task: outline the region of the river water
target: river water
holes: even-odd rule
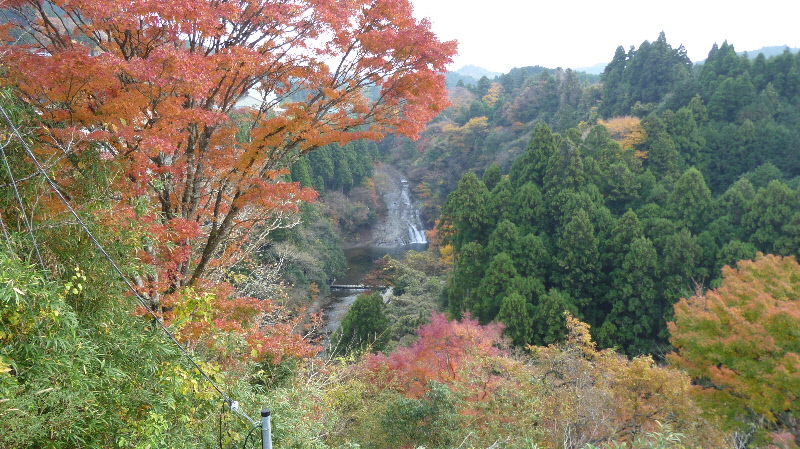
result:
[[[344,277],[334,281],[334,285],[360,285],[368,273],[374,269],[376,261],[388,255],[396,259],[400,259],[407,250],[421,251],[427,249],[427,241],[418,210],[411,197],[408,182],[401,174],[391,167],[376,168],[376,177],[382,177],[382,188],[379,192],[388,209],[386,214],[372,230],[372,237],[365,245],[344,249],[347,266]],[[349,308],[358,296],[368,290],[333,289],[327,300],[323,315],[326,333],[331,333],[335,331]]]

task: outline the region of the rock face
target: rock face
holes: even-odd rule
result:
[[[394,167],[382,166],[376,170],[376,177],[382,177],[379,192],[388,209],[386,217],[375,226],[372,233],[372,246],[383,247],[395,247],[427,242],[423,226],[419,217],[418,209],[411,199],[408,181]]]
[[[385,164],[375,168],[374,177],[376,188],[387,207],[387,213],[381,216],[369,235],[363,237],[357,242],[352,242],[344,248],[347,261],[347,270],[344,277],[336,281],[337,284],[361,284],[365,274],[374,268],[375,261],[386,255],[399,259],[407,249],[423,250],[427,242],[424,230],[416,207],[411,198],[409,183],[395,167]],[[324,303],[324,320],[326,324],[325,331],[328,335],[336,330],[347,311],[358,295],[368,290],[357,290],[343,289],[333,291]],[[391,298],[391,288],[383,293],[384,302]]]

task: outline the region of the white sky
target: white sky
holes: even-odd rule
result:
[[[693,62],[705,59],[713,43],[722,44],[726,39],[737,51],[754,50],[765,46],[786,45],[800,48],[800,2],[793,0],[727,1],[691,0],[653,1],[634,0],[546,0],[542,1],[498,0],[412,0],[416,18],[426,17],[431,20],[433,30],[442,40],[459,40],[459,53],[450,69],[456,70],[467,64],[474,64],[491,71],[506,72],[512,68],[536,65],[567,68],[586,67],[611,60],[617,46],[622,45],[626,50],[633,44],[637,49],[644,40],[654,41],[662,29],[673,48],[683,44]]]

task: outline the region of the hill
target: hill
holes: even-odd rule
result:
[[[454,72],[475,78],[477,80],[484,76],[491,79],[503,74],[499,72],[493,72],[478,66],[474,65],[466,65]]]
[[[797,54],[800,50],[799,48],[789,47],[784,45],[782,46],[775,46],[763,47],[759,49],[751,51],[737,52],[737,55],[744,55],[746,52],[750,59],[753,59],[759,55],[757,54],[763,53],[766,58],[769,58],[781,55],[787,48],[792,54]]]

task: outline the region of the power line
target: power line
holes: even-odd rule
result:
[[[136,289],[133,284],[122,271],[100,242],[95,237],[81,218],[71,206],[37,159],[6,112],[5,107],[0,103],[0,110],[5,121],[9,126],[35,165],[38,171],[85,232],[96,247],[108,261],[140,303],[149,313],[155,321],[169,338],[179,349],[201,375],[218,393],[228,404],[233,412],[247,419],[252,424],[256,423],[252,419],[239,409],[238,402],[233,400],[223,392],[187,351],[177,340],[158,316],[147,304],[145,300]],[[16,183],[14,187],[16,192]]]
[[[33,230],[32,221],[28,215],[18,189],[17,182],[14,176],[7,158],[4,145],[0,145],[0,151],[14,191],[15,196],[19,205],[21,213],[26,224],[27,229],[30,236],[35,253],[39,262],[42,267],[45,276],[47,279],[47,273]],[[13,124],[3,108],[3,114],[7,123],[11,126],[20,142],[25,146],[26,144],[23,140],[17,129]],[[5,233],[5,226],[2,227]]]

